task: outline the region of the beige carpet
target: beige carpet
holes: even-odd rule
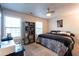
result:
[[[27,56],[56,56],[58,55],[54,52],[38,44],[34,43],[30,44],[25,46],[25,51],[24,55]]]

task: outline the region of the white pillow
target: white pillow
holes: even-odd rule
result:
[[[60,34],[65,34],[70,36],[70,33],[64,32],[57,32]]]

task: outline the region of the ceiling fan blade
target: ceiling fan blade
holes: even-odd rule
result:
[[[55,11],[49,11],[49,13],[55,13]]]

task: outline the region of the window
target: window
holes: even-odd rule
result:
[[[21,37],[21,19],[20,18],[16,18],[5,16],[4,19],[4,36],[7,36],[8,33],[11,33],[11,36],[14,37]]]
[[[38,35],[43,33],[43,23],[41,22],[36,22],[36,34]]]

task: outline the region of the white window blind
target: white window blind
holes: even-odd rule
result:
[[[36,34],[38,35],[43,33],[43,23],[41,22],[36,22]]]
[[[9,33],[11,33],[11,36],[14,37],[21,37],[21,19],[19,18],[17,18],[5,16],[4,19],[4,36],[5,36]]]

